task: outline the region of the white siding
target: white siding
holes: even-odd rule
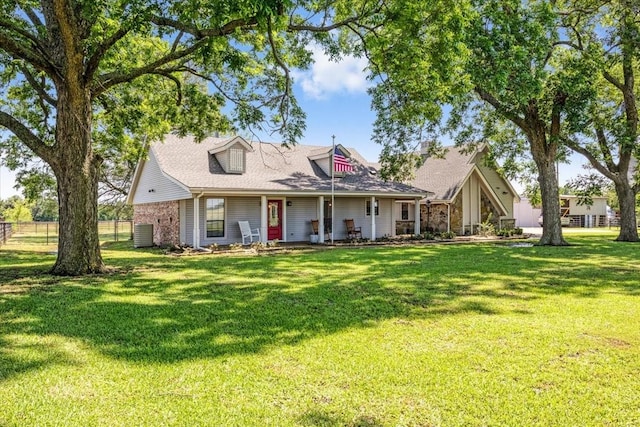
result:
[[[506,182],[495,170],[479,165],[479,169],[487,182],[491,187],[493,191],[497,196],[500,201],[505,207],[507,210],[506,218],[514,218],[514,196]]]
[[[320,159],[315,161],[316,163],[322,170],[327,176],[331,176],[331,157],[327,157],[327,158]]]
[[[200,199],[201,236],[201,246],[205,247],[215,243],[224,245],[243,241],[238,226],[238,221],[243,220],[249,221],[251,228],[260,228],[260,197],[225,197],[225,236],[220,238],[206,238],[206,199],[209,197],[205,196]],[[298,197],[296,198],[287,198],[283,205],[283,216],[286,222],[283,228],[285,242],[308,242],[311,231],[310,220],[317,219],[318,197]],[[343,221],[348,218],[353,218],[356,226],[362,228],[363,237],[371,239],[371,216],[365,216],[365,201],[371,198],[336,198],[334,222],[334,240],[346,239],[346,229]],[[376,239],[385,235],[391,235],[395,226],[392,222],[392,209],[394,204],[392,199],[378,199],[379,207],[379,214],[376,218]],[[181,230],[184,229],[184,241],[188,244],[193,244],[193,201],[185,201],[183,210],[181,205]],[[286,202],[290,202],[292,206],[286,206]]]
[[[578,198],[570,198],[570,215],[606,215],[606,198],[593,198],[593,205],[589,206],[585,205],[578,205]]]
[[[396,201],[394,205],[395,205],[395,219],[398,221],[414,221],[415,217],[415,202],[400,201]],[[408,219],[402,219],[402,204],[404,203],[408,204]]]
[[[187,222],[186,208],[187,202],[186,200],[181,200],[179,204],[179,209],[180,231],[180,242],[186,242],[187,236],[186,232]]]
[[[188,200],[185,204],[185,208],[183,212],[181,209],[181,215],[183,215],[185,224],[184,229],[185,231],[184,242],[189,245],[193,245],[193,229],[194,225],[193,220],[193,200]],[[182,223],[182,217],[181,220]]]
[[[206,237],[206,198],[217,198],[217,196],[206,196],[201,198],[200,204],[201,230],[201,245],[205,246],[216,243],[221,244],[242,243],[242,238],[238,224],[238,221],[243,220],[249,221],[251,228],[260,228],[260,197],[223,197],[225,200],[225,233],[224,237],[218,237],[214,238]]]
[[[224,171],[227,172],[228,170],[228,158],[227,151],[222,151],[224,152],[215,153],[215,156]]]
[[[286,212],[286,241],[290,242],[303,241],[308,241],[312,230],[310,220],[317,219],[317,210],[318,198],[287,198],[287,202],[291,202],[291,206],[285,206]]]
[[[514,209],[514,218],[516,218],[516,226],[521,227],[538,227],[539,225],[538,219],[542,213],[540,208],[535,208],[530,204],[528,199],[523,197],[520,202],[515,204]]]
[[[163,175],[152,151],[151,151],[148,159],[143,165],[133,199],[133,205],[138,204],[160,202],[187,199],[191,197],[191,193],[170,179]]]

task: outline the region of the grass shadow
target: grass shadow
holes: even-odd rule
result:
[[[1,257],[0,276],[6,281],[0,288],[0,369],[4,378],[51,364],[74,364],[73,357],[34,337],[65,337],[77,340],[108,357],[142,363],[173,363],[188,360],[257,353],[276,346],[292,346],[304,340],[353,328],[367,328],[387,319],[450,316],[469,313],[491,316],[508,313],[527,316],[526,302],[561,294],[593,299],[603,292],[621,292],[636,296],[639,291],[640,273],[635,252],[616,247],[616,243],[555,248],[508,248],[487,244],[475,245],[351,248],[277,255],[169,257],[154,251],[133,251],[115,244],[108,249],[107,260],[117,268],[114,274],[76,278],[56,278],[42,274],[46,256],[19,254]],[[25,341],[15,337],[28,337],[30,358],[19,358]],[[503,301],[515,301],[524,304],[512,308]],[[9,272],[12,268],[20,272],[12,276]]]

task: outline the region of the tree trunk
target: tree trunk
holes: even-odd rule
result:
[[[560,213],[559,190],[556,171],[556,150],[548,145],[546,141],[546,137],[543,130],[535,137],[529,139],[532,155],[538,171],[538,181],[541,192],[543,220],[543,231],[539,243],[541,245],[565,246],[569,244],[563,239]]]
[[[79,275],[103,272],[105,268],[101,256],[98,234],[97,209],[98,187],[98,174],[101,161],[94,154],[92,148],[91,130],[92,120],[89,90],[68,90],[58,87],[59,96],[56,129],[57,156],[50,163],[56,176],[59,202],[59,236],[57,261],[50,272],[57,275]]]
[[[638,236],[635,205],[636,201],[635,193],[627,180],[623,179],[615,182],[615,187],[620,207],[620,233],[616,240],[619,241],[638,242],[640,240]]]

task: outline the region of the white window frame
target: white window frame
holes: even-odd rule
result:
[[[371,201],[369,200],[365,200],[365,216],[371,216]],[[379,216],[379,202],[376,198],[374,208],[375,212],[375,216]]]

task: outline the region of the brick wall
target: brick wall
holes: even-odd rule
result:
[[[153,224],[153,240],[154,244],[160,246],[180,243],[179,201],[172,201],[170,202],[163,202],[134,205],[134,224]]]

